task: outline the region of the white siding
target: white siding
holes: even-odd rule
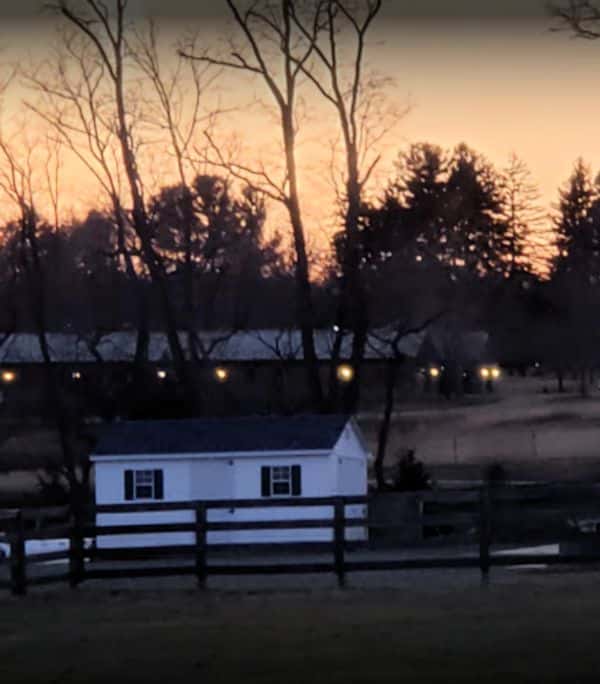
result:
[[[124,472],[129,469],[163,469],[164,501],[187,501],[191,500],[191,461],[176,459],[159,461],[128,457],[121,462],[95,462],[96,488],[96,504],[110,504],[137,503],[125,501],[124,484]],[[180,545],[194,543],[193,533],[162,533],[158,534],[118,535],[99,537],[97,541],[99,548],[111,548],[162,545]],[[193,511],[165,511],[160,512],[126,513],[106,513],[97,515],[97,525],[105,525],[165,523],[193,521]]]
[[[167,456],[163,458],[123,457],[122,461],[95,461],[97,504],[112,504],[125,503],[124,486],[124,474],[127,469],[162,469],[164,480],[164,501],[261,499],[261,466],[301,466],[301,497],[326,497],[340,495],[366,495],[366,456],[352,428],[347,427],[331,455],[260,454],[204,458],[196,456]],[[316,519],[332,519],[333,506],[313,506],[253,508],[208,509],[208,521],[230,521]],[[239,543],[265,543],[313,541],[331,541],[333,536],[332,528],[317,529],[210,531],[207,537],[208,544]],[[122,535],[98,539],[98,546],[105,548],[136,546],[194,544],[194,533],[161,533],[157,534]],[[97,524],[143,524],[155,522],[190,522],[194,520],[194,511],[167,511],[159,512],[97,514]],[[366,529],[352,528],[346,531],[347,540],[366,539]],[[364,506],[347,506],[346,515],[353,517],[364,515]]]
[[[235,465],[233,459],[199,459],[190,461],[191,473],[191,499],[199,500],[231,499],[235,497],[234,483],[235,471]]]
[[[334,459],[330,456],[312,456],[266,455],[255,457],[243,457],[234,459],[235,487],[235,499],[261,499],[261,466],[268,466],[301,466],[301,497],[324,497],[336,495],[336,471]],[[328,506],[245,508],[209,512],[210,518],[216,520],[219,514],[227,516],[222,518],[233,521],[270,520],[326,519],[333,517],[333,508]],[[228,541],[238,543],[270,543],[296,541],[328,541],[332,539],[332,531],[328,528],[309,529],[251,530],[231,532]]]
[[[334,448],[333,455],[337,465],[337,493],[344,496],[365,496],[368,490],[367,469],[367,464],[368,455],[365,451],[351,423],[348,423]],[[367,527],[356,527],[346,529],[346,539],[354,541],[365,541],[368,537]],[[345,513],[348,518],[359,518],[366,517],[367,510],[365,505],[347,505]]]

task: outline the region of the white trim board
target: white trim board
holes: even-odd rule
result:
[[[329,456],[334,449],[321,450],[292,450],[260,451],[262,450],[227,452],[187,452],[179,453],[169,452],[148,454],[144,453],[112,454],[91,454],[90,461],[111,462],[129,460],[159,461],[170,460],[196,460],[219,459],[232,459],[240,457],[247,458],[252,457],[259,458],[318,457]]]

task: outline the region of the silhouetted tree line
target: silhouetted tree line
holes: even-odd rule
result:
[[[600,288],[600,183],[581,159],[576,162],[571,176],[559,193],[559,202],[547,217],[540,208],[537,192],[523,163],[514,157],[505,170],[498,172],[474,152],[461,144],[449,155],[430,145],[415,145],[400,160],[398,180],[391,184],[381,203],[367,209],[364,224],[364,263],[371,279],[381,276],[381,266],[406,273],[422,271],[423,289],[439,284],[438,306],[461,327],[479,327],[490,332],[493,352],[500,363],[522,370],[536,362],[556,372],[561,391],[565,372],[578,374],[581,394],[585,394],[600,362],[597,312]],[[386,301],[375,294],[374,298],[385,306]]]
[[[290,325],[292,321],[284,304],[293,287],[289,268],[284,261],[278,237],[265,240],[263,227],[266,216],[263,201],[248,189],[242,189],[239,196],[234,195],[225,180],[214,176],[197,176],[192,186],[190,220],[183,221],[184,193],[179,186],[166,187],[149,200],[148,211],[151,221],[151,240],[164,267],[178,324],[181,329],[231,329],[272,325]],[[115,224],[109,212],[93,210],[83,219],[56,227],[40,221],[37,228],[40,256],[47,274],[46,291],[49,303],[47,323],[49,331],[102,332],[136,327],[138,302],[133,280],[124,267],[117,242]],[[23,246],[17,225],[10,223],[4,228],[5,240],[0,257],[2,261],[2,328],[6,331],[32,329],[31,311],[26,302],[26,290],[21,256]],[[148,329],[161,329],[163,324],[151,281],[132,235],[127,234],[128,249],[136,265],[136,280],[140,280],[148,297]]]
[[[578,161],[559,198],[554,217],[554,233],[548,230],[524,165],[514,158],[505,171],[497,171],[480,155],[463,144],[448,152],[429,144],[415,144],[399,156],[396,175],[379,199],[361,206],[358,274],[369,330],[386,330],[386,343],[440,317],[457,332],[478,328],[489,330],[497,359],[509,366],[524,367],[538,361],[553,368],[560,375],[576,369],[584,390],[597,361],[597,326],[594,315],[600,284],[600,187],[582,161]],[[199,174],[187,188],[176,184],[162,189],[147,201],[151,243],[163,267],[178,329],[188,332],[197,359],[202,359],[201,332],[207,330],[230,331],[259,328],[288,328],[297,325],[297,311],[288,305],[296,290],[292,267],[278,236],[265,238],[265,197],[250,187],[235,188],[224,177]],[[93,209],[85,218],[59,227],[37,220],[37,248],[45,279],[46,321],[47,331],[69,331],[89,336],[115,330],[136,329],[140,322],[140,301],[145,302],[144,324],[148,331],[162,329],[163,321],[155,290],[132,231],[126,231],[127,250],[135,265],[135,281],[123,263],[112,213]],[[34,310],[28,304],[28,283],[22,254],[27,248],[17,222],[6,224],[1,259],[2,330],[34,330]],[[345,233],[333,237],[333,258],[325,278],[313,285],[318,327],[336,327]]]
[[[521,370],[537,361],[556,371],[560,389],[566,371],[576,372],[584,394],[598,364],[598,325],[594,318],[600,285],[600,186],[581,160],[560,193],[554,217],[554,232],[540,240],[542,214],[525,166],[516,158],[501,172],[464,144],[449,152],[428,144],[415,144],[399,156],[396,174],[379,199],[361,205],[359,220],[359,262],[357,272],[369,334],[379,341],[386,364],[386,387],[377,458],[377,477],[383,484],[383,464],[399,375],[404,359],[397,346],[404,336],[443,321],[447,335],[458,342],[465,331],[480,328],[489,331],[496,360]],[[233,187],[225,177],[200,174],[187,186],[169,185],[148,199],[149,240],[163,270],[177,328],[189,336],[190,362],[200,369],[210,361],[202,337],[205,331],[221,331],[225,338],[237,330],[257,328],[292,328],[298,325],[296,310],[290,305],[297,283],[279,237],[265,237],[265,197],[249,186]],[[21,220],[5,225],[0,287],[4,332],[31,330],[42,340],[48,331],[69,331],[93,340],[114,330],[162,330],[163,320],[156,291],[131,228],[125,231],[125,244],[136,271],[132,277],[121,255],[118,226],[110,212],[93,210],[84,219],[56,227],[25,211]],[[109,421],[117,411],[131,416],[196,415],[209,409],[200,400],[191,407],[176,380],[157,385],[143,369],[147,358],[136,359],[140,372],[127,382],[104,380],[84,401]],[[312,286],[318,325],[336,330],[345,232],[332,237],[333,257],[325,278]],[[84,418],[76,397],[53,376],[65,428],[68,432]],[[464,370],[459,349],[450,344],[444,377],[452,395],[462,394]],[[356,381],[333,398],[332,410],[354,410],[358,404],[360,384]],[[43,296],[32,295],[32,274],[40,272]],[[306,409],[321,410],[309,402]]]
[[[133,329],[137,337],[129,406],[148,396],[145,370],[151,331],[164,331],[175,381],[154,398],[161,405],[174,396],[173,413],[198,415],[210,410],[211,397],[201,381],[212,349],[202,332],[220,330],[224,337],[243,328],[296,328],[301,330],[306,408],[317,411],[354,411],[359,403],[363,363],[374,334],[388,370],[379,458],[383,456],[402,355],[398,348],[403,336],[440,323],[445,334],[446,395],[461,395],[464,359],[460,341],[465,330],[481,328],[490,332],[496,360],[522,369],[537,361],[555,369],[561,387],[565,371],[577,372],[583,393],[597,364],[595,311],[598,285],[599,187],[580,162],[559,197],[551,230],[526,166],[515,157],[500,171],[464,143],[449,151],[431,144],[415,144],[400,155],[395,175],[381,196],[371,199],[369,183],[381,157],[382,143],[402,113],[386,108],[387,79],[367,69],[368,38],[382,7],[382,0],[320,0],[314,3],[226,1],[234,33],[220,49],[203,45],[193,33],[164,61],[157,25],[151,20],[137,26],[125,0],[57,0],[46,5],[60,21],[57,51],[37,67],[19,73],[38,99],[26,101],[26,109],[48,128],[57,148],[36,166],[36,144],[25,139],[10,143],[0,136],[0,185],[17,218],[6,226],[0,256],[0,325],[5,331],[30,330],[36,334],[44,361],[48,399],[61,437],[68,475],[75,484],[76,459],[70,445],[79,417],[76,404],[50,363],[49,331],[72,331],[94,340],[105,331]],[[341,143],[332,160],[339,224],[323,279],[315,278],[307,245],[306,188],[300,189],[297,147],[305,94],[309,93],[328,109]],[[220,112],[203,110],[204,95],[223,71],[232,71],[262,85],[278,124],[273,129],[282,151],[275,165],[245,161],[229,151],[214,126]],[[61,149],[74,156],[97,183],[100,204],[84,220],[60,220],[58,183]],[[578,34],[597,39],[598,16],[587,3],[575,3],[555,14]],[[148,197],[152,179],[145,152],[154,144],[175,183]],[[290,222],[287,240],[265,235],[266,200],[282,205]],[[325,326],[333,331],[330,369],[324,378],[317,355],[315,331]],[[355,378],[342,392],[335,368],[344,359],[352,364]],[[39,186],[47,182],[54,219],[41,217]],[[101,394],[109,398],[116,388],[104,387]]]

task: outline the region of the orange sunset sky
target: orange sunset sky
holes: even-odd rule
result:
[[[583,155],[595,173],[600,169],[600,42],[585,42],[549,30],[552,24],[542,1],[534,0],[507,1],[496,3],[455,0],[450,11],[443,0],[422,0],[416,3],[388,1],[370,37],[368,60],[371,67],[395,80],[388,97],[400,107],[410,102],[412,108],[383,146],[383,159],[371,190],[377,192],[391,173],[398,150],[412,142],[428,141],[448,148],[463,140],[500,167],[514,151],[528,164],[548,211],[556,200],[558,186],[567,179],[575,159]],[[316,96],[308,87],[306,91],[308,118],[299,136],[304,204],[314,236],[325,234],[331,226],[332,196],[327,170],[328,144],[335,129],[335,116],[321,104],[315,108]],[[225,2],[169,1],[169,16],[165,16],[165,2],[137,0],[130,5],[139,15],[159,15],[166,55],[172,53],[176,37],[194,22],[199,24],[206,45],[228,32]],[[0,9],[0,56],[7,62],[44,59],[53,38],[52,20],[40,18],[36,0],[21,0],[18,9]],[[273,161],[279,134],[268,114],[260,107],[229,115],[220,126],[221,136],[238,135],[250,160],[258,157]],[[97,187],[65,157],[63,210],[81,210],[87,202],[98,201]],[[259,80],[228,76],[221,81],[219,97],[223,105],[250,102],[255,96],[267,97]],[[20,101],[26,92],[15,83],[4,100],[3,117],[5,128],[21,117]],[[284,226],[284,217],[272,210],[270,224]],[[168,183],[170,173],[165,167],[164,178]]]

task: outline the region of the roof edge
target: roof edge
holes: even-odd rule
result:
[[[100,460],[105,461],[118,461],[126,459],[135,458],[147,460],[159,460],[164,458],[184,460],[189,460],[216,459],[223,458],[260,456],[273,457],[284,455],[297,456],[314,456],[329,455],[333,452],[334,446],[330,449],[286,449],[268,450],[236,451],[202,452],[169,452],[155,453],[133,452],[121,454],[90,454],[90,460],[93,462]]]

